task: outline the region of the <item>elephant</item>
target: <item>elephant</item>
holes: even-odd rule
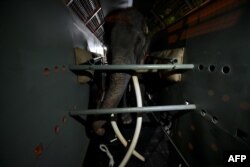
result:
[[[128,8],[115,11],[109,14],[105,19],[105,44],[108,46],[109,52],[107,55],[108,63],[111,64],[122,64],[120,65],[129,64],[139,64],[143,63],[146,52],[149,45],[148,30],[145,19],[141,13],[134,8]],[[110,74],[109,79],[109,84],[107,89],[105,92],[105,96],[100,108],[102,109],[109,108],[116,108],[121,100],[126,89],[129,81],[131,77],[131,74],[118,72]],[[93,122],[92,127],[96,134],[102,136],[105,132],[103,125],[108,121],[104,120],[97,120]]]

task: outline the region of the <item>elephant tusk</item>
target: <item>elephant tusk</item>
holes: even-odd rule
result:
[[[140,133],[142,124],[142,116],[140,115],[141,116],[137,116],[137,119],[136,126],[133,138],[129,148],[125,156],[119,166],[120,167],[124,167],[126,165],[130,158],[133,152],[134,151],[139,138]],[[132,76],[132,78],[135,90],[136,97],[137,103],[137,107],[142,107],[142,100],[140,88],[138,78],[137,76]]]

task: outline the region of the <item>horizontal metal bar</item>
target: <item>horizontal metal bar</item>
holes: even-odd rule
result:
[[[154,112],[169,111],[173,111],[190,110],[194,110],[196,109],[196,105],[192,104],[188,104],[190,105],[175,105],[157,106],[139,107],[120,108],[99,109],[94,109],[75,111],[71,111],[70,114],[73,115],[86,115],[103,114],[110,114],[115,113],[113,114],[124,113],[143,113]]]
[[[194,68],[194,65],[192,64],[147,64],[143,65],[139,64],[123,64],[119,65],[69,65],[69,69],[73,71],[92,70],[98,70],[105,71],[114,70],[121,71],[122,70],[126,71],[130,70],[138,72],[157,72],[157,70],[190,70]]]

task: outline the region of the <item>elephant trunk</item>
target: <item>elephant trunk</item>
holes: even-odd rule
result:
[[[107,108],[113,108],[117,107],[127,87],[129,81],[131,77],[131,75],[124,73],[112,73],[110,77],[110,84],[108,89],[105,95],[103,102],[101,106],[102,109]],[[105,133],[105,131],[103,127],[102,129],[103,125],[108,121],[104,120],[98,120],[100,121],[95,121],[93,124],[93,129],[95,133],[101,136]]]

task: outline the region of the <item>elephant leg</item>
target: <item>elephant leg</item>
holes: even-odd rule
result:
[[[111,74],[110,81],[110,85],[105,95],[104,100],[101,106],[102,109],[109,108],[116,108],[118,105],[127,87],[129,81],[131,77],[131,75],[124,73],[113,73],[115,74]],[[106,120],[99,120],[93,122],[92,127],[94,131],[96,134],[101,136],[104,135],[105,131],[105,130],[103,127],[103,126],[106,122]]]

